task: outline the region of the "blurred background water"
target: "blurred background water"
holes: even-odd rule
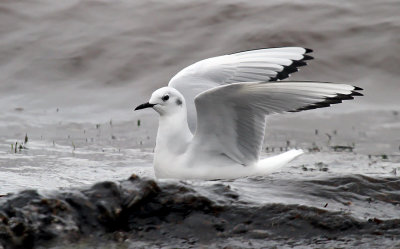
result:
[[[282,172],[263,178],[249,178],[225,182],[242,194],[241,199],[257,203],[277,202],[301,204],[322,207],[329,202],[328,210],[344,210],[359,218],[377,217],[386,218],[396,217],[400,201],[399,186],[392,187],[388,182],[398,183],[400,168],[400,100],[399,96],[400,28],[400,6],[397,0],[378,1],[362,0],[334,2],[330,1],[249,1],[233,0],[211,1],[141,1],[70,0],[62,1],[40,0],[22,1],[2,0],[0,7],[0,194],[31,188],[50,190],[91,184],[97,181],[124,179],[133,173],[153,178],[152,157],[157,125],[157,116],[153,111],[133,112],[135,106],[146,101],[154,90],[167,84],[170,78],[184,67],[201,59],[249,49],[288,46],[301,46],[313,49],[315,59],[289,80],[318,80],[352,84],[364,88],[365,96],[333,107],[301,113],[273,116],[269,118],[264,154],[276,154],[290,147],[302,148],[310,152],[290,164]],[[349,194],[343,186],[353,183],[366,191]],[[192,185],[201,189],[203,182],[194,181]],[[376,203],[364,202],[372,196],[377,198]],[[394,195],[386,199],[378,197],[389,193]]]

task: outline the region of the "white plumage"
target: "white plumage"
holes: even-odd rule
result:
[[[159,126],[155,151],[154,166],[156,176],[160,178],[181,178],[222,179],[267,174],[282,166],[302,153],[302,150],[293,150],[274,157],[261,160],[259,159],[264,137],[266,116],[275,113],[293,112],[329,106],[361,94],[357,91],[362,89],[350,85],[316,82],[268,82],[282,79],[297,71],[297,67],[305,65],[304,61],[313,58],[304,54],[311,51],[298,47],[279,48],[254,50],[202,60],[184,69],[171,79],[169,86],[158,89],[153,93],[149,102],[137,107],[136,109],[151,107],[160,114]]]
[[[199,61],[185,68],[176,74],[170,81],[168,86],[175,88],[184,95],[187,101],[187,105],[190,129],[194,132],[196,123],[196,111],[193,100],[198,94],[209,89],[222,85],[240,82],[261,82],[281,80],[287,77],[292,73],[298,71],[297,67],[306,65],[305,61],[313,58],[305,53],[311,52],[311,50],[299,47],[284,47],[282,48],[274,48],[253,50],[215,57]]]

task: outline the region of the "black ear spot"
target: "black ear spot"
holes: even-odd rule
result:
[[[176,104],[180,106],[181,104],[182,106],[182,102],[179,98],[176,100]]]
[[[166,101],[169,99],[169,95],[164,95],[161,99],[165,102]]]

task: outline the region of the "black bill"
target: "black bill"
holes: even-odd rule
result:
[[[146,103],[144,103],[138,106],[134,109],[135,111],[138,110],[152,107],[156,104],[151,104],[148,102]]]

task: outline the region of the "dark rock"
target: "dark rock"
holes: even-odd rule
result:
[[[245,233],[248,231],[247,227],[243,224],[240,224],[236,225],[234,228],[233,226],[232,233],[236,234],[240,234]]]
[[[189,247],[196,245],[207,245],[215,241],[224,241],[228,238],[242,240],[236,247],[241,248],[247,240],[254,242],[265,239],[279,241],[283,238],[291,238],[294,246],[300,240],[328,240],[344,238],[353,234],[368,234],[368,236],[380,236],[384,234],[390,236],[398,236],[400,229],[400,220],[383,220],[375,218],[368,221],[361,221],[341,212],[333,212],[316,208],[298,205],[270,204],[259,207],[240,202],[232,202],[239,197],[230,187],[222,184],[216,184],[207,189],[211,196],[218,195],[218,203],[201,195],[184,183],[157,183],[153,180],[142,179],[134,175],[127,180],[120,182],[100,182],[87,189],[55,193],[45,197],[32,190],[25,191],[3,197],[0,209],[0,242],[4,248],[23,248],[48,247],[53,243],[65,244],[90,239],[104,243],[125,243],[125,241],[146,241],[147,245]],[[341,186],[346,185],[349,191],[357,191],[349,182],[343,181]]]
[[[250,237],[256,239],[264,239],[270,236],[270,233],[269,232],[265,230],[255,229],[256,230],[251,230],[249,233]]]

